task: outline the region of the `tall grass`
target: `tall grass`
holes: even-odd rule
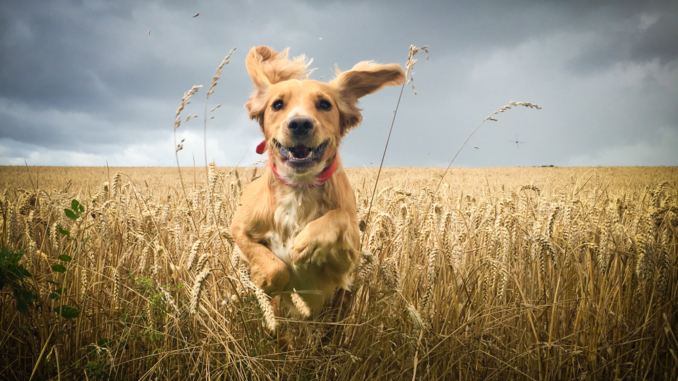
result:
[[[32,275],[24,285],[38,296],[25,313],[18,312],[15,297],[6,287],[0,295],[0,376],[9,379],[41,379],[184,379],[188,377],[219,379],[601,379],[675,379],[678,375],[677,309],[678,305],[676,230],[678,224],[675,179],[667,184],[657,180],[612,188],[606,185],[613,179],[593,175],[556,187],[492,187],[483,176],[470,180],[479,184],[469,193],[445,185],[434,195],[438,179],[414,183],[402,177],[389,180],[376,194],[370,224],[362,223],[365,248],[362,265],[357,269],[352,302],[341,317],[329,308],[313,322],[272,317],[245,276],[246,270],[235,254],[227,228],[253,169],[226,171],[211,167],[211,180],[187,188],[187,198],[178,186],[148,186],[123,174],[104,184],[79,187],[40,180],[47,190],[6,187],[2,195],[2,245],[12,250],[26,250],[21,262]],[[366,174],[361,182],[356,172],[354,182],[362,221],[367,215],[373,183]],[[72,209],[72,199],[77,199],[85,210],[75,221],[67,217],[63,209]],[[76,318],[65,318],[58,306],[72,306],[80,312]],[[66,272],[55,272],[51,266],[62,264]],[[57,227],[70,232],[70,238],[58,232]],[[59,254],[72,258],[71,263],[60,260]],[[57,300],[49,297],[62,287]],[[271,318],[278,327],[271,332]]]

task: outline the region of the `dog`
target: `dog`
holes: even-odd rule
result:
[[[399,64],[380,64],[364,61],[345,72],[337,71],[336,77],[328,83],[308,79],[307,69],[312,60],[307,62],[304,56],[288,59],[288,49],[278,52],[269,47],[259,46],[251,49],[246,59],[246,68],[255,88],[245,106],[251,119],[259,123],[264,139],[257,149],[258,153],[268,152],[268,165],[263,174],[244,189],[239,206],[230,225],[230,231],[245,261],[249,264],[251,280],[270,296],[280,295],[285,311],[300,314],[291,299],[294,292],[299,296],[312,313],[317,313],[323,306],[326,300],[337,288],[348,289],[351,283],[351,275],[359,260],[359,231],[355,196],[342,166],[338,151],[342,138],[362,121],[358,99],[390,85],[401,85],[405,80],[405,74]]]

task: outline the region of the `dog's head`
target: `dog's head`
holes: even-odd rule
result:
[[[359,98],[377,91],[385,86],[402,84],[405,79],[404,72],[398,64],[383,65],[370,62],[360,62],[347,72],[338,71],[335,79],[327,83],[307,79],[307,68],[310,63],[302,55],[292,60],[288,59],[288,51],[277,52],[268,47],[260,46],[251,49],[246,60],[247,70],[256,88],[246,105],[250,118],[258,121],[264,134],[266,147],[270,152],[279,174],[291,182],[308,183],[332,163],[342,138],[354,127],[360,124],[362,117],[357,106]]]

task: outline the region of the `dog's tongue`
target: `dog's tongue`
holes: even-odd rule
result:
[[[295,147],[289,148],[289,150],[295,158],[303,159],[304,158],[308,157],[308,156],[311,151],[312,150],[303,145],[300,145]]]

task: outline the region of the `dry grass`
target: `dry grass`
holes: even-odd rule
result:
[[[0,378],[27,380],[32,372],[44,379],[299,379],[523,379],[527,380],[594,379],[676,379],[678,375],[678,277],[676,168],[545,168],[451,169],[438,193],[433,194],[443,169],[383,169],[369,223],[363,220],[363,264],[358,268],[352,298],[344,296],[345,314],[339,317],[330,308],[312,322],[273,318],[268,299],[253,288],[226,232],[242,191],[255,169],[210,168],[208,181],[203,169],[182,168],[187,194],[185,198],[175,168],[31,168],[1,167],[2,246],[27,251],[21,263],[34,275],[25,284],[40,297],[24,314],[17,312],[15,299],[7,287],[0,292]],[[366,215],[377,170],[347,169],[360,205],[359,219]],[[61,317],[52,310],[62,304],[77,307],[81,314],[72,320]],[[64,215],[75,198],[87,209],[75,222]],[[62,263],[68,271],[57,274],[50,267]],[[57,226],[70,231],[72,240],[56,231]],[[57,301],[48,296],[59,288],[64,289]],[[73,257],[72,263],[58,260],[58,254]]]

